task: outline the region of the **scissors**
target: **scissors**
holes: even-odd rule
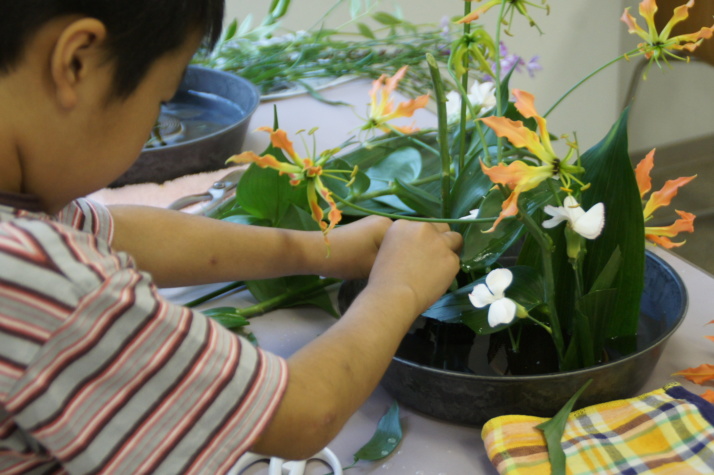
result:
[[[246,452],[231,469],[227,475],[240,475],[244,470],[253,465],[260,462],[266,462],[269,464],[268,471],[268,475],[304,475],[308,460],[318,460],[329,466],[334,475],[342,475],[343,473],[341,465],[338,458],[330,449],[326,447],[315,455],[306,460],[294,461],[289,461],[276,457],[269,457],[250,452]]]
[[[168,209],[177,210],[181,210],[196,204],[206,202],[196,213],[199,214],[208,214],[213,211],[226,201],[235,189],[245,169],[242,168],[231,172],[218,181],[214,182],[209,189],[202,193],[185,196],[175,201],[168,206]]]

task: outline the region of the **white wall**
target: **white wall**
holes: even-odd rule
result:
[[[625,26],[619,20],[623,8],[621,1],[585,0],[548,0],[552,11],[548,17],[540,10],[531,9],[544,34],[540,35],[535,28],[531,28],[523,18],[516,15],[514,30],[515,37],[504,37],[510,50],[526,58],[539,54],[543,69],[533,80],[522,74],[511,84],[536,94],[536,106],[542,114],[569,88],[584,76],[620,54],[621,37],[626,35]],[[597,76],[563,102],[549,118],[549,129],[557,135],[576,131],[583,151],[602,138],[621,111],[620,83],[622,75],[618,69],[632,65],[618,64]],[[457,16],[463,11],[463,2],[451,0],[444,1],[426,0],[382,0],[379,10],[393,12],[395,4],[400,6],[405,18],[413,22],[438,23],[443,16]],[[283,22],[285,27],[295,30],[310,27],[336,0],[292,0],[290,12]],[[227,21],[235,17],[242,19],[251,12],[257,21],[265,15],[269,1],[249,2],[245,0],[228,0]],[[490,32],[494,32],[493,23],[497,11],[489,11],[482,19]],[[341,13],[333,16],[329,26],[334,27],[349,18],[344,7]]]

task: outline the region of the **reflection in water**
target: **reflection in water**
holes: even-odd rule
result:
[[[557,357],[549,336],[540,327],[533,325],[526,325],[520,337],[520,352],[514,353],[511,349],[510,339],[507,332],[499,332],[492,335],[477,335],[464,324],[446,323],[423,317],[419,317],[410,331],[403,340],[396,354],[399,358],[424,366],[440,369],[484,376],[542,374],[557,372]],[[668,326],[665,320],[642,314],[636,341],[622,339],[609,341],[606,346],[605,362],[610,362],[648,347],[666,333]]]

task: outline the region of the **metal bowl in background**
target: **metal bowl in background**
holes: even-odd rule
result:
[[[109,186],[116,187],[139,183],[161,183],[186,175],[223,168],[227,159],[232,155],[240,152],[246,135],[250,118],[260,103],[260,94],[256,87],[247,80],[231,73],[190,65],[174,99],[164,105],[151,137],[136,162],[121,176]]]

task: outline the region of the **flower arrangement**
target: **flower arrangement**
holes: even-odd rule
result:
[[[679,218],[669,226],[646,226],[656,210],[669,205],[679,189],[695,177],[667,181],[662,189],[650,194],[654,150],[633,169],[627,146],[626,109],[602,141],[582,151],[576,139],[555,135],[548,129],[547,116],[576,86],[596,75],[600,68],[568,91],[543,114],[533,94],[508,87],[512,73],[524,63],[505,61],[500,33],[513,34],[512,25],[519,15],[537,28],[536,10],[548,11],[548,5],[524,0],[490,0],[473,9],[471,1],[464,1],[464,14],[455,21],[464,30],[450,45],[447,62],[436,61],[445,51],[424,51],[432,86],[413,99],[397,103],[394,94],[411,65],[375,79],[370,93],[371,105],[358,139],[346,140],[347,152],[337,149],[316,153],[316,131],[305,132],[313,141],[312,151],[300,156],[276,119],[273,126],[259,129],[270,134],[271,144],[264,153],[245,152],[230,158],[232,163],[250,163],[232,202],[218,217],[239,222],[304,229],[321,229],[329,251],[329,232],[341,222],[372,213],[400,219],[446,222],[463,234],[462,271],[450,292],[425,312],[425,317],[443,322],[465,324],[478,334],[504,334],[511,351],[517,353],[523,338],[540,338],[551,343],[557,372],[587,367],[606,361],[610,348],[627,355],[638,329],[640,296],[644,285],[645,240],[669,249],[685,243],[677,235],[693,231],[694,214],[678,211]],[[643,56],[655,65],[681,59],[714,33],[714,25],[686,35],[671,36],[671,27],[686,18],[694,0],[676,8],[666,27],[658,32],[654,23],[656,0],[643,0],[638,7],[646,28],[626,9],[620,20],[643,41],[615,61]],[[246,283],[260,302],[291,304],[313,303],[334,312],[323,289],[335,282],[313,277],[298,277]],[[436,101],[439,128],[434,130],[395,126],[392,119],[410,116],[430,100]],[[254,315],[255,309],[216,309],[213,314],[227,322]],[[493,36],[475,22],[484,14],[498,15],[497,30]],[[503,256],[515,256],[514,266],[504,266]]]

